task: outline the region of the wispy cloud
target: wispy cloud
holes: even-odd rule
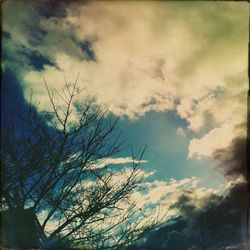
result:
[[[111,158],[105,158],[96,162],[92,163],[90,166],[91,169],[100,169],[108,165],[116,165],[121,164],[125,165],[129,163],[139,164],[140,163],[147,163],[147,160],[138,160],[134,159],[131,157],[123,157],[115,158],[109,157]]]
[[[209,198],[209,197],[218,193],[218,190],[210,188],[202,188],[198,187],[199,179],[196,177],[180,179],[181,180],[172,179],[164,181],[149,181],[149,177],[153,176],[154,172],[150,171],[140,170],[135,178],[142,179],[143,180],[138,187],[138,189],[134,190],[125,200],[120,202],[119,206],[122,210],[126,214],[131,204],[135,204],[136,211],[139,211],[138,217],[143,216],[141,223],[146,223],[157,218],[164,218],[163,222],[168,219],[174,216],[179,215],[183,212],[174,205],[178,203],[182,196],[188,195],[190,201],[196,209],[201,209]],[[110,180],[110,185],[116,186],[122,184],[133,171],[131,168],[126,167],[118,171],[114,170]],[[79,185],[74,188],[77,189],[81,187],[85,189],[93,189],[97,184],[96,180],[85,179]],[[46,232],[48,233],[57,227],[58,223],[57,219],[51,219],[46,227]],[[47,215],[47,211],[43,210],[38,214],[38,218],[42,223]],[[84,205],[88,206],[88,200],[85,200],[86,204]],[[109,224],[109,219],[105,223]],[[77,207],[73,208],[77,210]]]
[[[179,127],[176,129],[177,136],[178,135],[183,138],[185,138],[186,137],[186,133],[184,129],[185,128]]]

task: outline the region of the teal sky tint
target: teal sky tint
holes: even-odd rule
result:
[[[1,126],[7,126],[12,107],[18,115],[27,112],[32,90],[32,103],[39,103],[40,111],[51,109],[43,78],[51,91],[56,88],[59,92],[64,86],[64,77],[69,84],[77,80],[77,87],[84,90],[76,97],[75,101],[84,102],[96,95],[96,104],[108,109],[107,119],[120,117],[116,130],[121,132],[121,141],[125,140],[123,150],[118,154],[112,155],[93,165],[98,167],[97,172],[107,168],[118,170],[117,175],[122,181],[133,161],[131,156],[137,159],[136,154],[146,148],[141,164],[142,174],[142,182],[139,189],[128,198],[142,208],[154,208],[163,212],[170,212],[170,216],[182,216],[187,220],[184,225],[182,219],[174,221],[172,225],[155,234],[151,232],[144,238],[157,243],[152,249],[192,249],[193,240],[197,242],[201,241],[197,228],[202,224],[202,229],[210,240],[221,241],[223,235],[229,235],[228,242],[232,244],[231,234],[236,235],[235,231],[240,231],[239,222],[246,220],[245,215],[241,218],[245,188],[245,164],[243,156],[245,153],[246,117],[248,78],[247,70],[249,30],[249,8],[247,3],[227,1],[91,1],[84,3],[80,1],[33,1],[28,4],[24,1],[5,1],[3,8],[3,44],[2,67],[3,83],[1,103],[3,108]],[[180,243],[191,241],[189,247],[171,247],[171,237],[177,235]],[[221,221],[225,222],[225,227],[214,225],[215,230],[209,234],[210,221]],[[92,167],[86,176],[86,181],[93,180]],[[113,142],[114,137],[106,139],[103,149]],[[208,231],[204,226],[200,215],[208,220]],[[139,249],[150,249],[150,245],[141,245]],[[168,211],[172,203],[176,211]],[[131,155],[131,146],[135,154]],[[215,249],[215,244],[208,248]],[[222,247],[218,241],[218,248]]]
[[[216,188],[223,183],[224,178],[221,174],[214,170],[214,163],[211,158],[197,159],[187,159],[188,151],[188,145],[191,138],[191,134],[188,130],[185,137],[181,137],[177,133],[176,129],[179,127],[186,128],[187,125],[185,120],[181,119],[172,110],[167,112],[149,112],[139,119],[132,121],[128,118],[122,117],[119,122],[119,127],[122,132],[122,137],[126,139],[126,143],[132,145],[135,152],[147,145],[146,151],[142,159],[149,161],[147,163],[143,163],[142,166],[145,170],[155,171],[153,178],[160,180],[168,180],[172,178],[179,180],[185,178],[190,178],[193,176],[197,176],[200,180],[199,186],[203,186]],[[130,149],[127,149],[122,156],[126,156],[130,153]]]

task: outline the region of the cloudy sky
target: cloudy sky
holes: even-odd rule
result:
[[[168,204],[177,199],[183,190],[192,189],[193,201],[197,206],[202,206],[202,201],[213,194],[219,194],[228,191],[231,182],[238,183],[244,181],[244,173],[237,157],[242,156],[241,146],[246,134],[246,94],[248,86],[247,70],[248,28],[248,6],[246,2],[221,2],[125,1],[61,2],[54,3],[13,1],[9,0],[3,3],[3,56],[2,66],[3,74],[3,119],[7,118],[10,107],[16,107],[21,113],[25,108],[25,102],[29,100],[32,88],[34,102],[39,100],[41,109],[46,110],[50,108],[43,82],[45,77],[49,87],[61,88],[64,84],[64,76],[68,82],[74,82],[80,72],[78,86],[86,88],[78,98],[83,102],[90,96],[96,95],[98,104],[107,107],[111,115],[121,117],[119,124],[124,139],[136,149],[147,147],[142,165],[143,170],[148,177],[146,184],[152,187],[151,192],[143,196],[138,196],[142,203],[146,200],[154,203],[161,200]],[[119,164],[130,162],[130,152],[125,150],[112,161]]]

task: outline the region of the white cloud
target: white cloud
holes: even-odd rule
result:
[[[46,225],[45,232],[45,233],[48,237],[52,231],[53,232],[59,225],[59,221],[57,220],[50,219],[47,223]],[[37,218],[39,221],[41,225],[44,222],[48,215],[48,211],[47,210],[43,210],[37,214]]]
[[[140,163],[147,163],[147,161],[145,160],[138,160],[131,158],[133,157],[127,157],[113,158],[109,157],[111,158],[105,158],[94,163],[90,166],[91,169],[95,169],[102,168],[108,165],[124,164],[131,163],[137,164]]]
[[[79,86],[87,88],[78,99],[84,101],[88,95],[97,94],[97,103],[105,106],[116,115],[125,115],[132,119],[143,115],[149,111],[163,112],[169,110],[173,110],[188,123],[188,129],[194,132],[198,132],[205,128],[211,127],[211,131],[202,138],[194,138],[189,144],[189,157],[196,155],[200,157],[209,156],[215,148],[226,145],[235,135],[235,128],[244,121],[245,117],[247,78],[248,32],[248,7],[246,3],[232,2],[199,2],[189,3],[188,8],[184,2],[116,2],[90,2],[86,4],[73,3],[68,6],[66,18],[62,19],[55,18],[41,19],[35,24],[48,32],[39,45],[31,45],[28,41],[31,36],[25,24],[28,18],[34,19],[34,8],[30,6],[25,16],[19,11],[14,20],[6,15],[4,25],[5,30],[9,31],[13,39],[21,44],[37,50],[55,61],[58,68],[47,65],[42,72],[24,68],[22,82],[26,99],[30,98],[29,88],[33,88],[34,100],[38,99],[42,108],[48,108],[49,104],[43,82],[43,75],[47,79],[48,85],[52,88],[59,88],[64,84],[63,75],[72,83],[80,71]],[[71,37],[74,37],[80,41],[89,41],[95,54],[96,61],[86,61],[86,52],[81,51]],[[224,132],[218,128],[231,127]],[[218,137],[222,138],[219,143]]]
[[[179,210],[175,208],[171,208],[185,192],[185,195],[189,191],[190,200],[193,205],[197,208],[201,208],[205,203],[208,198],[213,194],[217,194],[219,191],[211,188],[197,187],[199,180],[197,177],[192,177],[179,180],[172,179],[171,181],[163,181],[145,182],[144,185],[148,188],[148,192],[144,193],[139,192],[135,192],[131,197],[132,200],[135,200],[138,208],[145,209],[145,207],[154,205],[154,211],[158,214],[159,218],[166,216],[165,219],[175,216],[179,214]],[[153,218],[154,214],[150,214],[148,218]]]
[[[201,138],[196,138],[191,140],[188,148],[189,152],[188,158],[196,157],[199,158],[205,156],[211,156],[213,152],[217,149],[228,147],[235,135],[234,132],[234,127],[230,124],[223,124],[221,127],[212,129],[211,131],[206,134]]]
[[[172,179],[169,181],[162,181],[156,180],[152,182],[146,182],[142,183],[143,186],[147,188],[147,192],[143,193],[139,192],[139,191],[132,194],[131,199],[135,200],[138,207],[141,208],[145,207],[145,206],[154,204],[158,206],[162,206],[163,203],[165,207],[166,208],[175,202],[176,202],[176,200],[182,192],[183,190],[197,188],[198,180],[195,176],[191,178],[186,178],[178,181],[174,179]]]
[[[241,42],[228,44],[231,33],[219,37],[216,24],[211,24],[202,14],[206,12],[204,4],[191,7],[195,15],[189,19],[183,18],[189,15],[187,10],[181,6],[163,2],[157,3],[122,2],[118,3],[106,2],[93,2],[86,5],[72,4],[68,11],[68,17],[64,20],[60,20],[60,28],[56,19],[43,20],[40,25],[48,30],[50,35],[57,30],[58,35],[68,32],[71,24],[78,39],[92,41],[93,50],[96,54],[97,61],[86,61],[62,47],[52,54],[60,70],[47,66],[44,72],[27,72],[25,79],[25,85],[37,88],[38,83],[42,83],[42,75],[46,76],[49,84],[60,87],[63,83],[63,74],[73,81],[79,71],[81,73],[79,84],[86,87],[90,94],[97,93],[99,103],[108,106],[110,110],[116,114],[127,115],[132,118],[151,110],[164,111],[174,108],[174,99],[181,99],[181,105],[177,109],[182,117],[186,118],[182,110],[183,100],[190,103],[193,99],[197,102],[219,86],[225,86],[225,77],[236,74],[246,68],[246,62],[243,58],[247,55],[247,37],[247,31],[242,32]],[[241,15],[242,9],[241,5],[225,4],[224,8],[223,25],[229,26],[241,24],[238,17],[232,18],[230,13],[231,8],[238,7],[234,14]],[[190,116],[190,129],[199,129],[203,124],[196,115],[194,122]],[[194,22],[201,19],[203,27],[209,31],[198,31],[199,23]],[[39,91],[39,99],[47,95]],[[213,42],[213,47],[209,47],[208,42]],[[218,35],[217,39],[211,40],[214,35]],[[190,107],[185,106],[186,111],[190,111]],[[221,45],[226,41],[226,47]],[[172,16],[175,10],[177,15]],[[214,12],[215,18],[219,18]]]

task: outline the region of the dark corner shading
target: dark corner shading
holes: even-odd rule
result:
[[[188,195],[184,194],[182,195],[174,206],[180,209],[182,215],[167,222],[167,223],[157,230],[145,233],[129,250],[138,250],[145,249],[156,250],[160,249],[169,250],[204,249],[222,250],[223,249],[246,249],[247,239],[247,227],[245,222],[246,220],[246,209],[247,205],[246,196],[246,185],[243,183],[239,183],[232,187],[228,195],[224,197],[217,196],[215,195],[208,200],[206,205],[201,209],[197,209],[192,203]]]

